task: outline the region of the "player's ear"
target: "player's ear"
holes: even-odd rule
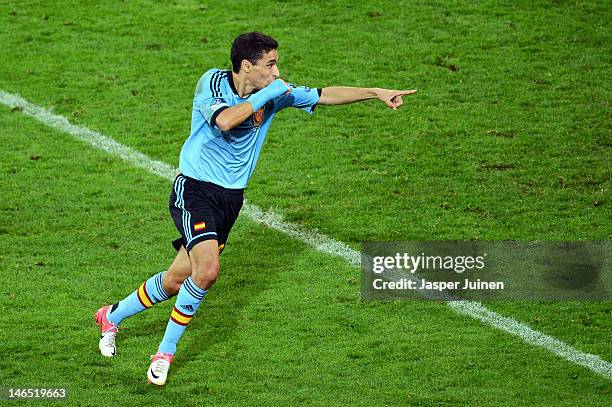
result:
[[[243,59],[241,63],[241,68],[247,73],[249,73],[252,67],[252,63],[249,61],[245,59]]]

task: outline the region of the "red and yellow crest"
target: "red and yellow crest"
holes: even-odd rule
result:
[[[253,113],[253,123],[254,127],[258,127],[260,126],[264,119],[265,113],[265,105],[264,105],[257,111]]]

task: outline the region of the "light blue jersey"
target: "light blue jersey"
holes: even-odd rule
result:
[[[225,109],[240,104],[246,100],[238,95],[233,82],[231,71],[211,69],[200,78],[195,93],[192,113],[191,134],[184,144],[180,156],[179,169],[182,174],[195,179],[209,182],[231,189],[241,189],[246,187],[249,179],[254,170],[264,141],[272,120],[276,113],[287,107],[295,107],[312,113],[319,99],[320,90],[290,85],[291,92],[268,101],[265,105],[237,127],[225,132],[221,131],[214,123],[218,114]]]

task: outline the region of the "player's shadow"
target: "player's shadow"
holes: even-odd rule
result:
[[[271,229],[244,222],[236,226],[230,237],[227,247],[221,257],[221,272],[215,286],[209,291],[182,338],[176,353],[181,355],[174,360],[172,370],[176,372],[195,359],[203,357],[217,344],[230,340],[238,331],[239,321],[243,316],[243,310],[264,291],[268,290],[281,279],[281,273],[291,269],[292,259],[299,257],[301,252],[311,249],[303,243]],[[176,298],[171,299],[142,315],[134,316],[141,320],[129,325],[129,336],[134,337],[154,337],[156,347],[163,336],[171,308]],[[156,349],[152,348],[151,353]]]

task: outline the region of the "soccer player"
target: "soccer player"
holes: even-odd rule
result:
[[[115,339],[119,324],[125,319],[173,296],[177,297],[162,340],[147,372],[148,380],[157,385],[164,385],[178,342],[209,289],[214,285],[220,270],[219,258],[243,203],[243,192],[254,169],[273,117],[284,108],[293,107],[312,113],[317,105],[337,105],[377,98],[394,110],[402,105],[402,96],[413,94],[417,90],[391,90],[376,88],[330,87],[315,89],[291,85],[280,79],[278,45],[277,40],[258,32],[241,34],[234,40],[231,50],[232,71],[211,69],[201,77],[196,87],[192,110],[191,133],[181,149],[179,167],[180,173],[175,180],[169,202],[171,216],[181,236],[172,243],[178,253],[168,270],[152,276],[127,297],[115,304],[102,307],[95,313],[95,320],[102,330],[98,348],[104,356],[112,357],[116,354]]]

